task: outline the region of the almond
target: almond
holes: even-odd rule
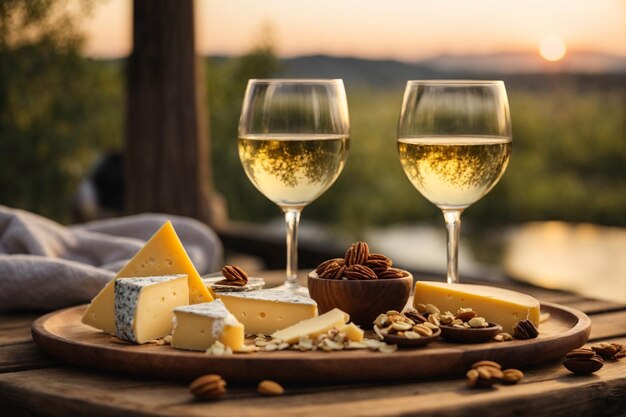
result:
[[[281,385],[276,382],[269,380],[262,380],[258,385],[257,390],[259,394],[267,396],[278,396],[284,394],[284,389]]]

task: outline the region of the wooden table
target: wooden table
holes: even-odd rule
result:
[[[230,387],[226,397],[214,403],[196,402],[187,391],[187,383],[114,374],[75,367],[46,356],[31,342],[30,327],[36,314],[0,315],[0,416],[20,415],[45,416],[190,416],[343,416],[514,416],[626,416],[626,360],[608,361],[597,374],[585,377],[572,375],[557,361],[525,369],[526,376],[522,384],[488,389],[468,389],[463,378],[424,380],[391,384],[363,384],[320,386],[288,386],[286,394],[280,397],[259,397],[253,387]],[[530,293],[539,299],[567,305],[586,312],[592,318],[592,331],[589,345],[602,341],[626,343],[626,306],[556,291],[521,286],[512,282],[499,285]],[[280,283],[280,274],[266,275],[267,282]]]

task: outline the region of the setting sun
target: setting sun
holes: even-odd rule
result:
[[[559,61],[565,56],[567,49],[565,43],[558,36],[552,35],[544,38],[540,43],[539,50],[541,57],[548,61]]]

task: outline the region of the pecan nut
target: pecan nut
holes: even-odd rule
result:
[[[368,260],[369,256],[369,245],[365,242],[360,241],[351,245],[347,250],[345,256],[345,262],[346,266],[359,265],[363,265]]]
[[[514,337],[517,339],[529,339],[536,338],[539,334],[538,330],[532,321],[527,319],[519,321],[515,326],[514,329]]]
[[[321,277],[322,275],[329,267],[337,265],[338,266],[342,266],[346,263],[345,262],[343,258],[333,258],[335,259],[330,259],[321,263],[315,270],[317,274]]]
[[[591,359],[594,355],[595,357],[595,352],[591,349],[583,348],[579,348],[571,351],[566,354],[566,358],[587,359]]]
[[[406,317],[412,320],[416,323],[423,323],[427,321],[426,317],[425,317],[416,310],[413,308],[409,308],[403,313],[405,317]]]
[[[378,278],[381,279],[393,279],[402,278],[408,276],[408,274],[404,271],[394,268],[389,268],[384,271],[383,272],[378,274]]]
[[[373,280],[377,279],[377,275],[368,267],[363,265],[353,264],[355,265],[348,266],[345,270],[344,274],[347,279],[352,280]]]
[[[368,258],[365,263],[365,265],[371,268],[375,273],[379,274],[391,267],[393,263],[391,259],[381,254],[370,254]]]
[[[596,354],[592,349],[580,348],[572,351],[567,354],[563,362],[563,366],[571,372],[575,374],[583,375],[587,375],[597,371],[602,368],[604,362],[602,357]]]
[[[336,262],[334,262],[324,270],[319,276],[320,278],[331,279],[341,279],[347,267],[344,265],[340,265]]]
[[[203,400],[215,400],[222,396],[226,393],[226,381],[224,381],[220,375],[212,374],[207,374],[196,379],[189,385],[189,392],[197,398]]]
[[[227,265],[222,268],[221,273],[226,278],[215,283],[221,285],[244,286],[248,283],[248,276],[246,272],[242,269],[236,266]]]

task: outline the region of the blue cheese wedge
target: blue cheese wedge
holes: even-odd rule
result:
[[[118,338],[140,344],[145,343],[153,339],[160,338],[170,334],[172,330],[172,320],[174,316],[173,310],[177,307],[189,304],[189,292],[186,273],[177,275],[157,276],[138,278],[118,278],[114,283],[115,334]]]
[[[218,295],[226,307],[244,326],[247,334],[265,334],[269,335],[279,330],[310,318],[316,317],[318,313],[316,302],[310,298],[297,295],[285,290],[274,290],[270,289],[246,292],[232,293],[222,293]]]
[[[175,317],[171,343],[171,347],[182,349],[205,351],[218,341],[235,351],[241,349],[244,344],[244,327],[227,309],[221,299],[211,302],[179,307],[174,310]]]

